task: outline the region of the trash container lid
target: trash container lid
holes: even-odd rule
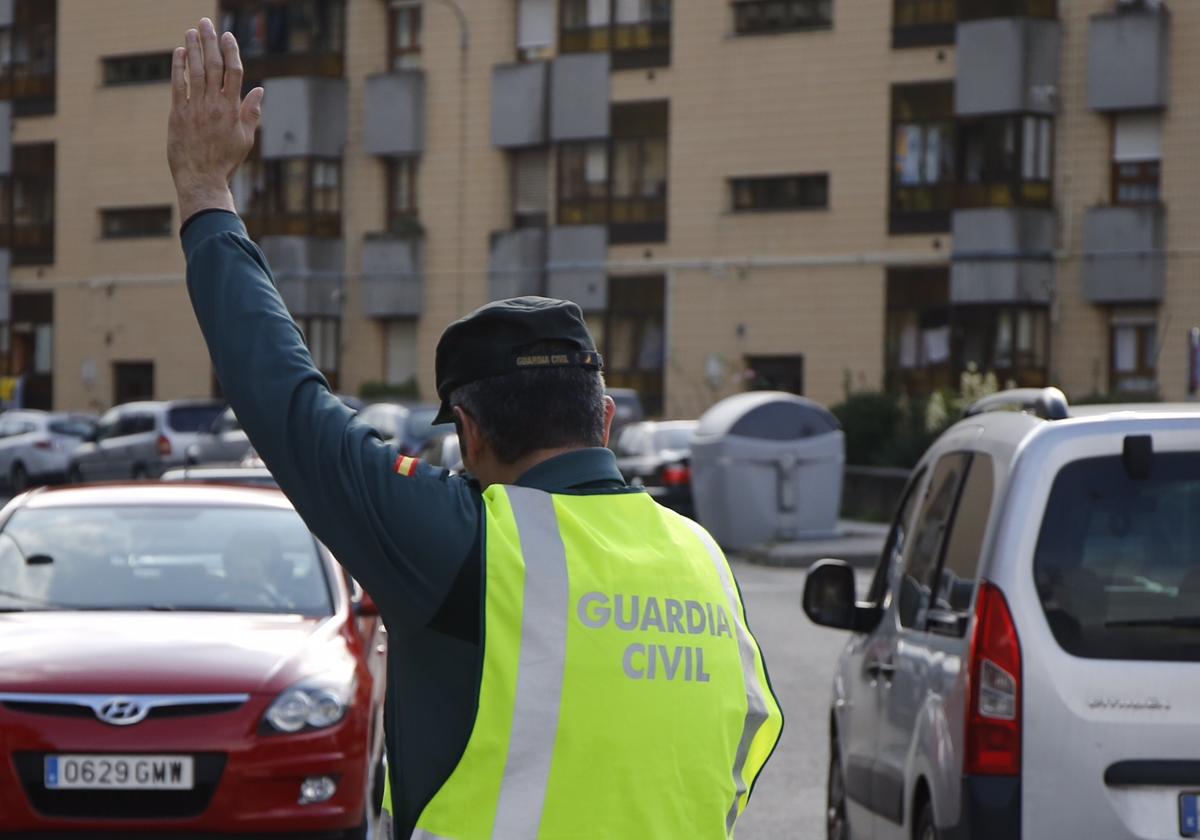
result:
[[[813,437],[839,431],[841,426],[835,416],[827,409],[814,401],[785,392],[757,391],[735,395],[719,402],[701,416],[695,436],[708,438],[729,435],[768,440],[795,440]]]

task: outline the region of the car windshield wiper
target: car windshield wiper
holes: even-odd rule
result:
[[[1200,629],[1200,615],[1195,616],[1184,616],[1117,620],[1106,622],[1105,626],[1109,628],[1117,628],[1121,627],[1136,628],[1146,627],[1150,628],[1157,627],[1191,629]]]

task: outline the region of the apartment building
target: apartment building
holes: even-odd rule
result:
[[[1194,391],[1200,331],[1200,253],[1188,238],[1200,218],[1200,103],[1185,94],[1200,62],[1184,45],[1200,34],[1200,7],[1138,0],[726,0],[89,0],[0,0],[0,127],[0,219],[0,397],[47,408],[98,409],[133,398],[205,395],[217,389],[188,305],[164,144],[170,53],[184,28],[206,14],[240,36],[249,82],[267,88],[262,135],[233,190],[321,369],[339,391],[433,395],[433,350],[444,324],[489,299],[532,292],[573,298],[582,305],[607,360],[610,384],[638,388],[651,412],[693,417],[718,398],[749,387],[783,388],[834,403],[849,389],[934,390],[971,365],[1024,385],[1059,384],[1075,397],[1114,392],[1182,399]]]

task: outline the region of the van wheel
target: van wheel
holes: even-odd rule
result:
[[[16,495],[25,492],[30,486],[28,474],[24,466],[20,462],[16,462],[12,466],[9,479],[9,485],[13,494]]]
[[[84,478],[80,469],[77,465],[73,465],[68,469],[67,480],[67,484],[80,484],[84,482]]]
[[[830,749],[830,760],[827,781],[827,840],[849,840],[849,829],[846,814],[846,807],[844,778],[840,760],[840,751],[837,741],[833,738]]]
[[[132,472],[132,480],[144,480],[148,478],[148,472],[144,465],[134,465]]]
[[[932,806],[930,802],[926,800],[918,814],[916,822],[914,836],[915,840],[940,840],[940,834],[934,821],[934,816]]]

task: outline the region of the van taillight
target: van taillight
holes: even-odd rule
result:
[[[990,583],[982,582],[977,600],[974,632],[971,645],[969,673],[969,705],[966,720],[966,747],[964,772],[969,775],[1019,775],[1021,767],[1021,661],[1020,642],[1006,601],[1000,590]]]
[[[170,440],[164,435],[160,435],[157,440],[157,447],[159,455],[163,457],[169,457],[172,452],[172,446]]]

